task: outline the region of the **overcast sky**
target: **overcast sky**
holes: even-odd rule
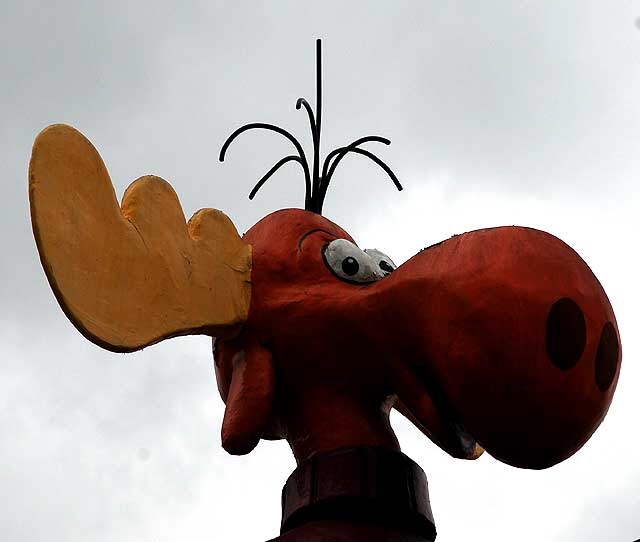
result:
[[[347,229],[361,246],[378,247],[400,263],[424,246],[469,229],[508,224],[533,226],[554,233],[580,252],[604,285],[618,318],[624,356],[619,386],[607,419],[586,446],[568,461],[543,472],[517,470],[485,456],[473,463],[451,459],[396,414],[393,419],[403,450],[427,472],[439,541],[632,541],[640,538],[640,383],[638,321],[638,208],[640,161],[640,4],[624,1],[517,1],[269,2],[3,1],[0,10],[0,167],[2,259],[0,269],[0,539],[12,542],[264,541],[278,535],[280,488],[295,465],[286,442],[262,442],[251,455],[237,459],[222,452],[219,435],[223,406],[216,388],[209,340],[203,336],[170,340],[129,356],[109,353],[84,340],[59,309],[39,264],[28,215],[27,168],[33,139],[48,123],[65,122],[81,130],[100,151],[119,194],[139,175],[154,173],[173,183],[188,217],[200,207],[216,207],[229,214],[241,233],[270,211],[303,204],[303,176],[288,165],[250,202],[246,197],[253,184],[289,147],[273,133],[247,134],[232,147],[224,165],[216,160],[221,143],[239,124],[260,120],[284,126],[309,143],[307,118],[293,107],[299,95],[314,100],[314,39],[324,38],[324,88],[323,147],[326,151],[366,134],[387,135],[394,144],[379,151],[406,187],[400,194],[378,169],[357,155],[343,161],[327,197],[324,214]]]

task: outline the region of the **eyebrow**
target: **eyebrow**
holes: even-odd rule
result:
[[[337,238],[336,234],[330,232],[321,228],[317,228],[307,232],[301,236],[298,242],[298,250],[301,250],[302,244],[305,239],[309,236],[315,233],[322,232]]]

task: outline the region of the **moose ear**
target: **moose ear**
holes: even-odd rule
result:
[[[34,143],[29,172],[29,190],[32,225],[42,264],[50,284],[64,312],[83,335],[101,347],[116,352],[134,351],[173,336],[192,334],[204,334],[225,337],[235,334],[247,317],[250,295],[251,248],[241,240],[234,225],[224,213],[213,209],[203,209],[197,212],[187,224],[179,201],[172,187],[159,177],[145,176],[132,183],[125,192],[121,207],[118,202],[106,168],[96,149],[80,132],[66,125],[52,125],[41,132]]]

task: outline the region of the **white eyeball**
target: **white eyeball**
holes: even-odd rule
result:
[[[363,283],[373,282],[379,280],[385,276],[385,274],[378,264],[371,256],[351,242],[345,239],[336,239],[327,245],[324,249],[323,254],[325,262],[332,272],[339,278],[348,282]]]
[[[383,272],[384,276],[388,275],[396,269],[397,267],[393,261],[387,255],[380,251],[376,249],[365,249],[364,252],[371,257],[377,267]]]

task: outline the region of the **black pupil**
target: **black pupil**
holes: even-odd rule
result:
[[[387,261],[381,260],[379,263],[379,267],[384,271],[390,273],[393,271],[394,271],[394,269]]]
[[[346,257],[342,262],[342,269],[345,274],[349,276],[353,276],[357,273],[359,269],[359,265],[355,258],[351,257]]]

